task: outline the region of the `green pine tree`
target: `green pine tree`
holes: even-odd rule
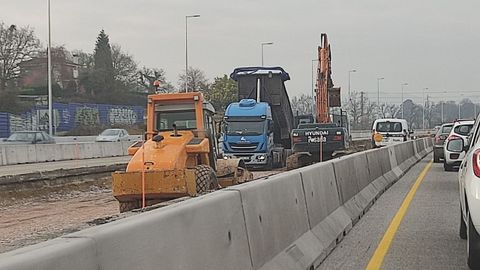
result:
[[[114,72],[112,57],[112,52],[108,36],[102,28],[98,36],[95,47],[94,54],[94,65],[92,77],[94,81],[93,85],[95,94],[97,96],[106,96],[111,95],[115,87]]]

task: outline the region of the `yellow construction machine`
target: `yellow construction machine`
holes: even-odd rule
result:
[[[224,187],[252,180],[252,173],[247,170],[242,160],[238,159],[217,159],[219,146],[217,142],[217,134],[213,117],[215,112],[213,106],[204,100],[202,93],[196,92],[183,93],[155,94],[148,96],[146,141],[133,144],[128,151],[132,158],[128,164],[125,172],[113,172],[112,177],[112,187],[113,195],[119,202],[121,212],[127,211],[171,199],[187,196],[194,196]]]

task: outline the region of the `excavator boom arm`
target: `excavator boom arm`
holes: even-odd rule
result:
[[[329,113],[328,89],[334,86],[331,77],[331,56],[330,45],[326,34],[322,32],[321,37],[321,46],[318,47],[318,64],[317,71],[316,94],[316,119],[318,123],[330,123],[331,121]]]

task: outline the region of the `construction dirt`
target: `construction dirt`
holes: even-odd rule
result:
[[[0,253],[41,242],[86,228],[138,213],[131,212],[119,214],[118,203],[112,196],[109,177],[102,177],[96,181],[81,185],[72,185],[59,188],[37,190],[33,192],[25,192],[0,194]],[[256,179],[273,175],[282,171],[257,171],[253,174]],[[169,205],[165,203],[161,206]]]

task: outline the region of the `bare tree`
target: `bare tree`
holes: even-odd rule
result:
[[[371,124],[375,119],[377,108],[376,103],[371,103],[366,95],[362,95],[362,92],[351,92],[350,98],[346,104],[345,108],[352,124],[352,129],[369,129]]]
[[[313,99],[311,95],[302,94],[301,96],[294,96],[291,100],[291,106],[294,114],[304,115],[309,114],[314,114],[313,109],[314,105],[312,104],[314,103]]]
[[[400,110],[398,105],[394,104],[390,104],[384,103],[380,105],[378,109],[379,118],[393,118],[397,113]]]
[[[137,64],[134,60],[132,56],[127,53],[122,51],[121,46],[117,44],[112,44],[112,59],[113,65],[114,79],[121,82],[125,85],[132,85],[136,83],[138,76],[137,68]]]
[[[36,37],[33,30],[29,27],[22,27],[18,28],[15,24],[8,27],[4,22],[0,22],[0,93],[6,90],[8,83],[17,78],[20,72],[19,64],[24,61],[28,60],[38,53],[40,46],[40,42]]]
[[[188,70],[188,79],[185,75],[185,73],[180,74],[179,77],[178,83],[178,87],[181,91],[185,91],[185,83],[187,80],[187,87],[188,91],[196,91],[205,92],[209,89],[209,84],[205,74],[201,69],[189,67]]]
[[[160,86],[158,90],[163,93],[173,92],[174,88],[172,84],[166,81],[165,72],[163,69],[152,68],[148,68],[144,67],[138,71],[137,82],[139,86],[141,91],[147,90],[148,92],[153,93],[155,89],[154,88],[153,84],[155,80],[160,81]]]

